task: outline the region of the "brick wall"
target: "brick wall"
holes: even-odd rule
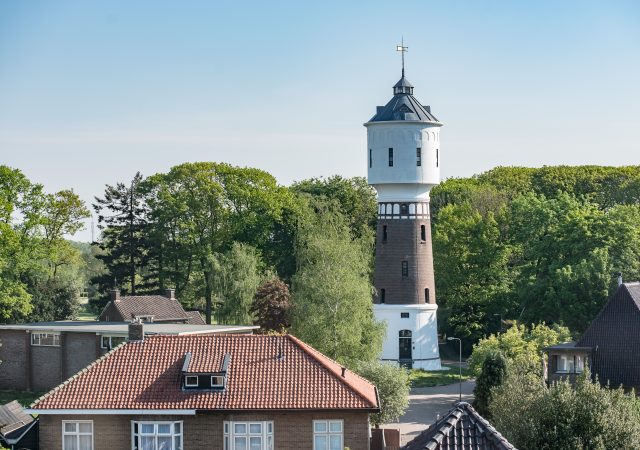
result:
[[[118,310],[114,305],[112,300],[105,308],[101,313],[99,317],[98,316],[98,321],[102,321],[115,322],[122,321],[126,320],[122,316]]]
[[[46,391],[60,384],[63,379],[63,373],[62,358],[65,338],[64,333],[61,333],[60,342],[60,347],[48,346],[31,346],[31,382],[33,391]]]
[[[194,450],[198,449],[223,450],[223,424],[224,420],[239,421],[263,421],[272,420],[274,424],[274,447],[278,450],[313,450],[313,433],[312,428],[313,419],[344,419],[344,446],[354,450],[369,450],[369,429],[367,413],[349,412],[301,412],[291,413],[276,412],[272,413],[239,413],[231,414],[217,413],[194,416],[113,416],[103,415],[81,416],[40,415],[40,445],[42,449],[53,450],[61,450],[62,443],[61,434],[63,420],[93,420],[94,428],[94,450],[131,450],[131,420],[153,421],[182,420],[184,428],[183,432],[184,450]]]
[[[23,330],[0,330],[0,389],[7,390],[28,390],[28,356],[29,334]]]
[[[418,304],[425,303],[425,288],[429,288],[429,303],[436,303],[431,231],[429,219],[379,219],[377,226],[377,233],[374,282],[378,295],[374,299],[374,303],[380,303],[381,289],[385,289],[385,304]],[[408,261],[408,277],[402,277],[401,265],[402,261]],[[425,226],[426,241],[421,240],[421,225]],[[387,241],[383,239],[383,228],[387,227]]]
[[[64,364],[64,370],[63,379],[67,379],[97,359],[96,348],[96,341],[100,338],[93,333],[65,333]]]
[[[99,349],[99,337],[92,333],[61,333],[60,347],[46,346],[30,346],[30,334],[23,330],[0,330],[0,389],[7,390],[23,390],[46,391],[56,386],[91,363],[107,351]]]

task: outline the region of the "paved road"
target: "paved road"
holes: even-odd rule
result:
[[[438,415],[442,416],[451,409],[453,405],[459,399],[459,385],[457,383],[452,385],[423,388],[415,388],[411,390],[409,407],[398,423],[384,425],[383,428],[399,428],[401,435],[401,445],[405,444],[435,421]],[[471,401],[473,397],[472,393],[475,385],[475,381],[464,381],[462,387],[462,397],[463,401]]]

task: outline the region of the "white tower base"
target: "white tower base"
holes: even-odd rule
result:
[[[406,363],[411,362],[412,368],[428,370],[442,370],[439,353],[438,342],[436,313],[438,306],[434,304],[420,304],[410,305],[374,304],[374,314],[377,320],[386,322],[387,328],[382,351],[381,360],[399,363]],[[404,343],[404,359],[400,359],[400,348]],[[410,348],[410,356],[407,360],[408,342],[409,337],[411,339]]]

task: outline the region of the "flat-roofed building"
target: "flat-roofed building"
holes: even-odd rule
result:
[[[10,325],[0,325],[0,362],[0,390],[11,390],[44,391],[50,389],[76,373],[128,338],[128,322],[71,321],[57,321]],[[252,333],[258,326],[197,325],[177,323],[145,323],[144,335],[182,335],[242,333]]]

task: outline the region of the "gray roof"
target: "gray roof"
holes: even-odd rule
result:
[[[0,406],[0,434],[9,439],[18,437],[21,433],[20,430],[34,421],[33,417],[30,415],[25,413],[21,405],[17,401],[13,401],[4,405]]]
[[[510,443],[485,419],[467,402],[458,402],[446,415],[430,426],[402,448],[402,450],[454,450],[463,448],[467,450],[517,450],[514,446]]]
[[[394,85],[394,88],[399,87],[414,87],[403,75],[401,79]]]
[[[429,122],[441,125],[439,121],[431,112],[429,106],[423,106],[412,94],[404,92],[400,92],[395,88],[406,87],[410,88],[413,93],[413,85],[403,76],[394,86],[394,92],[396,92],[391,100],[384,106],[378,106],[376,114],[368,122],[397,121],[414,121]]]
[[[592,347],[591,369],[592,375],[597,376],[602,385],[608,383],[613,387],[623,386],[636,388],[640,386],[640,328],[640,282],[622,283],[610,298],[587,329],[581,336],[576,345]]]
[[[128,335],[128,322],[73,321],[57,321],[53,322],[44,322],[9,325],[0,325],[0,331],[4,329],[32,331],[74,332],[122,335]],[[144,330],[145,334],[161,334],[182,335],[216,333],[249,333],[260,327],[257,326],[229,325],[198,325],[177,323],[144,323]]]
[[[584,346],[579,346],[574,342],[564,342],[566,343],[561,343],[546,347],[544,350],[547,351],[551,350],[558,351],[582,351],[589,352],[593,348]]]

